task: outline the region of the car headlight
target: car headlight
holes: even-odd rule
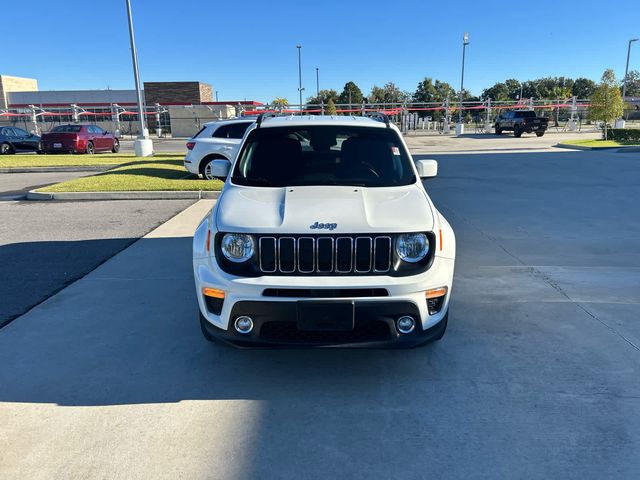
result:
[[[396,243],[396,251],[398,255],[404,262],[415,263],[425,258],[429,250],[429,241],[427,235],[423,233],[414,233],[410,234],[405,234],[398,236]]]
[[[224,256],[229,260],[236,263],[241,263],[249,260],[253,256],[255,248],[254,240],[250,235],[242,234],[228,233],[223,236],[221,244],[221,250]]]

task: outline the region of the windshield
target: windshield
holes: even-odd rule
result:
[[[516,118],[531,118],[536,117],[536,115],[534,111],[521,111],[515,113]]]
[[[349,185],[367,187],[378,187],[408,185],[416,181],[409,157],[394,130],[380,128],[345,126],[303,126],[254,129],[250,134],[240,154],[231,179],[234,184],[253,186],[277,187],[311,185]]]

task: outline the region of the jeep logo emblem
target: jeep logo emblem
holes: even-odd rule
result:
[[[310,229],[327,229],[331,231],[332,231],[337,228],[337,223],[320,223],[316,221],[314,224],[310,225]]]

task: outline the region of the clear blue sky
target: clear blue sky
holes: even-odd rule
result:
[[[627,43],[630,37],[640,37],[640,0],[532,0],[528,2],[445,1],[318,0],[314,1],[264,0],[211,1],[205,0],[132,0],[142,81],[198,80],[212,84],[222,99],[253,99],[266,102],[283,95],[293,104],[297,98],[297,55],[295,45],[301,42],[305,96],[315,94],[315,67],[320,67],[320,87],[341,90],[345,82],[353,79],[367,95],[372,85],[393,81],[402,89],[412,91],[424,76],[442,79],[459,89],[462,33],[470,31],[464,86],[476,95],[495,82],[510,78],[525,80],[543,76],[584,76],[597,80],[605,68],[613,68],[619,77],[623,77]],[[125,0],[32,0],[28,2],[2,1],[3,39],[4,48],[0,60],[0,73],[38,78],[40,89],[133,89]],[[640,41],[632,49],[631,69],[640,69]]]

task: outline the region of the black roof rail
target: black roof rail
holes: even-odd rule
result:
[[[260,128],[262,122],[264,118],[270,118],[279,116],[280,115],[276,113],[272,113],[266,112],[268,113],[261,113],[258,117],[256,121],[256,128]]]
[[[379,121],[384,122],[388,129],[390,126],[390,122],[389,117],[385,113],[379,112],[372,112],[365,115],[369,118]]]

